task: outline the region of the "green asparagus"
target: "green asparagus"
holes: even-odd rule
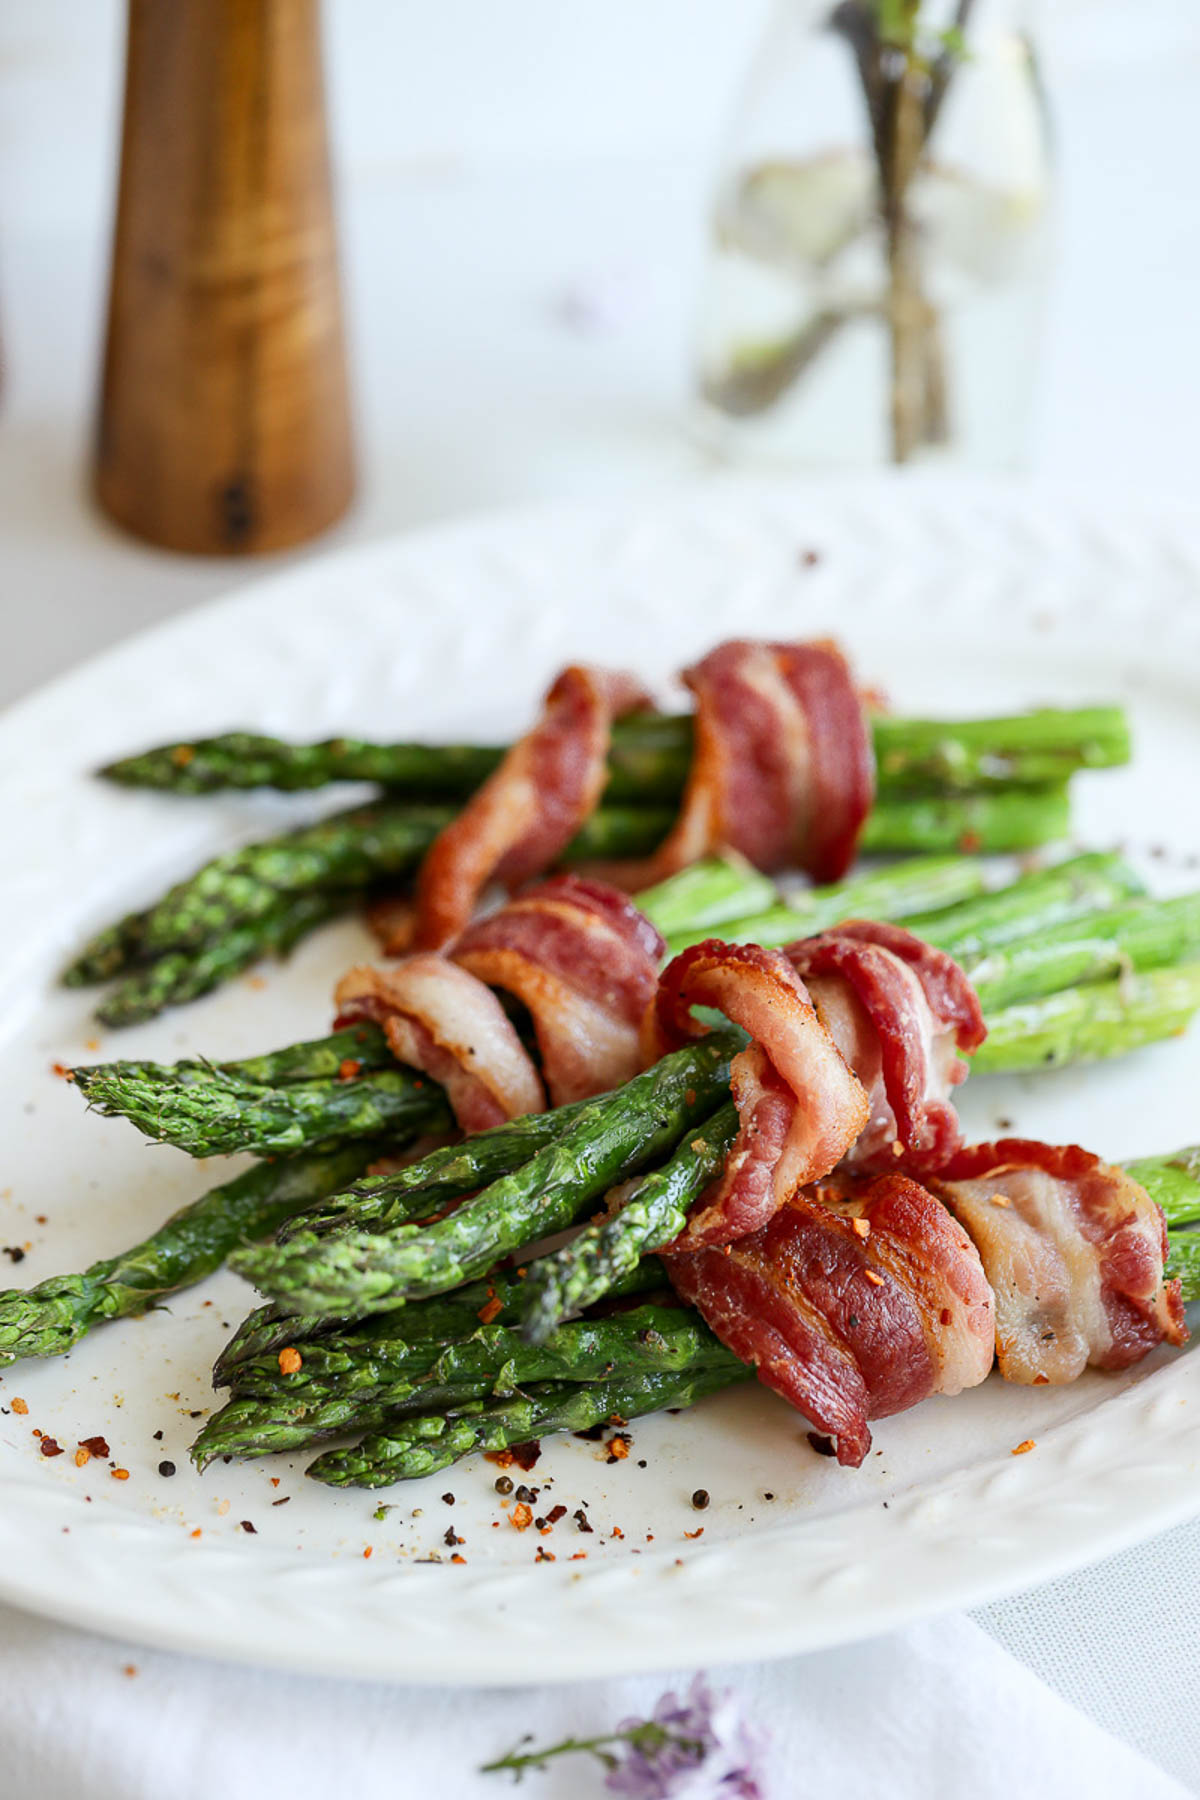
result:
[[[1120,977],[1054,994],[1027,1004],[1009,1006],[988,1017],[988,1038],[972,1058],[973,1074],[1028,1072],[1107,1059],[1184,1031],[1200,1006],[1200,960],[1173,968]]]
[[[230,1154],[248,1150],[260,1155],[285,1155],[332,1148],[356,1138],[388,1135],[405,1138],[450,1130],[455,1122],[443,1090],[425,1076],[399,1065],[358,1078],[291,1082],[276,1088],[214,1074],[208,1082],[168,1083],[126,1075],[119,1064],[75,1068],[72,1077],[91,1107],[107,1116],[126,1116],[152,1141],[170,1143],[196,1157]]]
[[[754,1371],[727,1352],[723,1362],[714,1361],[701,1368],[575,1384],[553,1382],[533,1385],[527,1393],[478,1409],[403,1420],[355,1446],[326,1452],[306,1472],[327,1485],[377,1487],[433,1473],[474,1452],[493,1452],[560,1431],[582,1431],[612,1421],[623,1422],[665,1408],[685,1408],[717,1390],[751,1378]]]
[[[195,950],[237,927],[278,911],[282,899],[323,891],[360,888],[412,871],[437,832],[455,815],[450,808],[376,805],[338,814],[310,826],[224,854],[178,885],[151,908],[99,934],[86,945],[62,978],[70,985],[102,979],[171,951]],[[1002,851],[1032,848],[1064,836],[1070,810],[1065,788],[1050,787],[937,799],[884,796],[870,816],[861,846],[864,852]],[[568,849],[566,861],[608,861],[649,854],[665,836],[673,820],[669,810],[609,808],[595,812]],[[184,980],[177,966],[172,979]]]
[[[110,1028],[127,1027],[157,1017],[165,1008],[199,999],[266,957],[284,958],[305,937],[320,926],[351,911],[359,898],[352,893],[318,891],[289,898],[258,918],[233,925],[227,932],[194,950],[170,950],[143,968],[134,968],[96,1008],[96,1019]]]
[[[232,1249],[273,1232],[290,1213],[351,1180],[378,1152],[378,1146],[357,1144],[337,1153],[256,1166],[178,1211],[148,1239],[114,1258],[99,1261],[81,1273],[51,1277],[31,1289],[0,1292],[0,1365],[26,1358],[64,1354],[100,1322],[148,1312],[175,1290],[195,1284],[220,1266]]]
[[[729,1354],[694,1312],[675,1306],[644,1306],[603,1319],[576,1321],[551,1334],[540,1346],[530,1346],[512,1328],[499,1324],[479,1325],[468,1337],[448,1343],[379,1338],[365,1348],[329,1338],[305,1345],[300,1370],[282,1376],[277,1360],[268,1357],[240,1365],[234,1398],[205,1424],[192,1450],[199,1467],[219,1455],[255,1456],[301,1448],[316,1439],[416,1412],[442,1409],[448,1392],[457,1400],[509,1396],[537,1381],[596,1382],[610,1377],[700,1369],[715,1363],[726,1365]]]
[[[366,1347],[379,1338],[402,1337],[411,1342],[431,1340],[446,1342],[467,1336],[476,1328],[485,1309],[493,1322],[512,1326],[520,1321],[525,1275],[500,1268],[451,1292],[361,1319],[289,1314],[271,1304],[261,1306],[247,1317],[216,1360],[213,1386],[236,1386],[238,1369],[247,1361],[334,1335],[344,1345]],[[656,1258],[648,1255],[626,1273],[614,1279],[605,1296],[609,1300],[645,1294],[667,1286],[666,1270]]]
[[[1163,901],[1140,901],[1114,911],[1048,928],[1032,939],[1021,939],[975,957],[963,957],[963,963],[986,1013],[1131,971],[1157,969],[1200,955],[1200,893]]]
[[[525,1340],[533,1344],[546,1341],[562,1322],[610,1291],[613,1281],[637,1266],[644,1254],[669,1244],[685,1228],[688,1212],[702,1189],[720,1173],[738,1130],[738,1114],[731,1101],[685,1139],[665,1166],[638,1179],[610,1214],[584,1226],[566,1246],[532,1263],[520,1302]]]
[[[241,1252],[232,1265],[274,1299],[300,1313],[372,1313],[449,1289],[489,1269],[501,1257],[574,1222],[600,1194],[669,1151],[726,1097],[730,1062],[742,1035],[722,1031],[665,1058],[621,1088],[584,1103],[570,1129],[517,1170],[495,1182],[446,1217],[423,1230],[405,1224],[385,1235],[356,1231],[328,1237],[300,1233],[286,1245]]]
[[[126,785],[190,794],[268,786],[287,791],[318,788],[337,781],[373,781],[386,788],[421,796],[464,797],[493,771],[505,753],[504,747],[373,743],[344,736],[308,745],[243,731],[156,748],[117,761],[98,771],[105,778]],[[1039,785],[1063,780],[1077,769],[1107,767],[1129,761],[1129,727],[1121,708],[1098,707],[1073,710],[1047,709],[1013,717],[954,721],[911,720],[881,715],[871,719],[880,784],[962,791],[987,786]],[[693,723],[691,717],[637,716],[618,722],[613,729],[606,798],[673,801],[681,794],[691,758]]]

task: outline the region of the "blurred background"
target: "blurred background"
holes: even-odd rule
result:
[[[716,465],[713,433],[697,432],[696,367],[704,290],[711,294],[713,195],[755,130],[747,77],[776,9],[761,0],[611,0],[603,7],[525,0],[490,7],[479,0],[327,0],[325,59],[358,446],[358,501],[320,547],[369,538],[484,505],[643,488]],[[0,702],[112,639],[259,572],[247,560],[180,558],[121,536],[94,508],[85,485],[101,348],[119,140],[125,9],[114,0],[43,0],[35,7],[0,7],[0,334],[6,359],[0,417],[0,593],[11,650],[0,666]],[[1052,125],[1054,179],[1046,322],[1023,458],[1036,480],[1191,497],[1200,471],[1195,420],[1200,416],[1200,250],[1195,179],[1200,121],[1200,8],[1191,0],[1048,0],[1029,8]],[[820,465],[809,441],[797,466]],[[742,459],[739,439],[715,447]]]

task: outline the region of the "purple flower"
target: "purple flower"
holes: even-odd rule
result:
[[[764,1800],[757,1767],[763,1745],[759,1736],[742,1717],[732,1693],[715,1694],[702,1675],[696,1675],[682,1700],[671,1691],[661,1696],[650,1721],[628,1720],[618,1727],[616,1735],[629,1745],[627,1756],[607,1773],[606,1787],[629,1800]]]
[[[505,1756],[484,1766],[483,1772],[509,1772],[518,1781],[530,1769],[544,1769],[551,1758],[569,1754],[588,1753],[605,1765],[607,1789],[630,1800],[765,1800],[758,1764],[763,1746],[763,1737],[742,1718],[732,1693],[714,1694],[702,1674],[695,1676],[683,1700],[670,1691],[661,1697],[650,1720],[628,1719],[611,1732],[587,1739],[569,1738],[544,1749],[525,1749],[529,1736]]]

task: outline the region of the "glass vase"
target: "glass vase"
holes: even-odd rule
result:
[[[751,74],[715,194],[697,357],[698,418],[704,439],[721,453],[848,468],[938,460],[983,469],[1015,469],[1026,459],[1050,235],[1050,133],[1024,4],[1000,0],[779,0]]]

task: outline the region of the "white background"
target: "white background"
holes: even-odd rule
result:
[[[363,491],[355,514],[328,543],[361,540],[478,505],[667,482],[700,465],[684,431],[688,338],[708,186],[738,81],[766,17],[762,0],[327,0],[329,71],[363,455]],[[90,511],[84,488],[119,107],[122,10],[114,0],[0,0],[0,332],[6,360],[0,424],[0,702],[123,634],[244,580],[246,565],[183,562],[122,540]],[[1200,7],[1192,0],[1053,0],[1042,10],[1046,74],[1060,144],[1060,246],[1032,471],[1039,481],[1194,498],[1200,471],[1200,208]],[[984,1615],[984,1622],[1073,1700],[1182,1774],[1196,1763],[1187,1735],[1200,1657],[1200,1533],[1186,1529],[1152,1550]],[[586,336],[564,325],[558,303],[569,285],[616,275],[631,298],[619,330]]]

